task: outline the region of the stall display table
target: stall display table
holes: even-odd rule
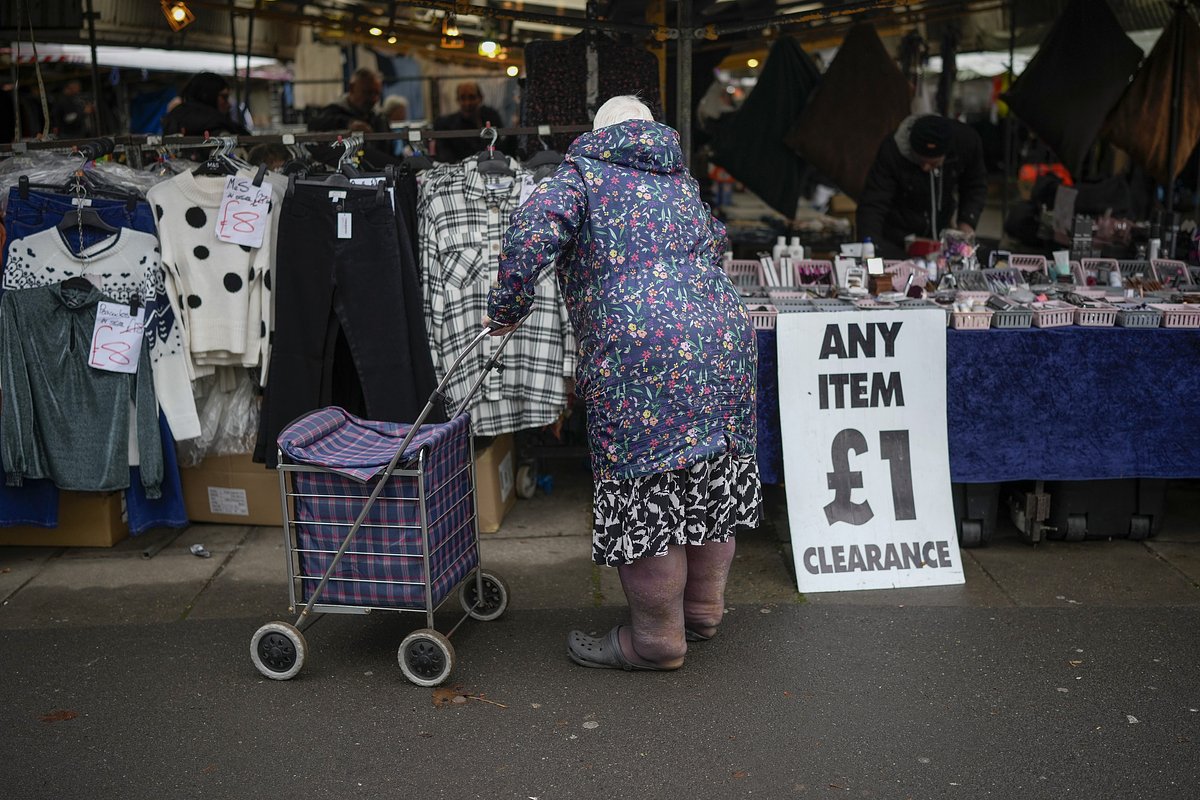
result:
[[[947,330],[947,418],[951,480],[956,483],[988,483],[1021,480],[1077,481],[1134,477],[1153,478],[1200,477],[1200,330],[1065,327],[1061,328],[971,331]],[[758,334],[758,458],[761,477],[765,483],[783,483],[783,461],[779,419],[776,330],[759,330]]]

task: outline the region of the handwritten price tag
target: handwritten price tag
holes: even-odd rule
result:
[[[262,246],[264,233],[268,224],[271,193],[269,185],[254,186],[251,178],[236,175],[227,177],[216,221],[216,236],[221,241],[258,248]]]
[[[140,307],[135,315],[130,315],[129,305],[102,301],[98,305],[88,364],[92,367],[103,370],[122,373],[133,373],[137,372],[144,332],[145,309]]]

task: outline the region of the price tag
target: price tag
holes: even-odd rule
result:
[[[352,217],[351,213],[341,212],[337,214],[337,238],[342,239],[349,239],[352,235]]]
[[[524,175],[522,178],[518,206],[523,206],[531,195],[536,185],[533,181],[531,175]]]
[[[269,185],[254,186],[251,177],[235,175],[227,177],[217,217],[216,234],[220,241],[257,248],[262,246],[264,233],[268,225],[271,196]]]
[[[91,367],[107,371],[132,374],[137,371],[144,333],[145,308],[140,306],[135,316],[130,314],[129,305],[102,301],[98,305],[88,363]]]

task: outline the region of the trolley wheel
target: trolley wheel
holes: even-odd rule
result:
[[[283,622],[275,621],[263,625],[252,637],[250,651],[252,661],[261,674],[268,678],[276,680],[288,680],[299,673],[307,657],[307,646],[303,634],[293,625]]]
[[[454,667],[455,655],[453,646],[447,637],[433,629],[420,629],[408,635],[399,646],[398,655],[398,663],[405,677],[416,685],[430,687],[439,685],[448,677]]]
[[[981,521],[972,519],[963,519],[961,523],[960,544],[965,548],[973,548],[981,546],[983,542],[983,530]]]
[[[1066,541],[1075,542],[1083,541],[1086,537],[1087,525],[1087,515],[1076,514],[1074,515],[1069,515],[1067,519],[1067,526],[1065,537]]]
[[[497,575],[481,570],[479,576],[482,586],[482,599],[478,596],[476,580],[473,576],[463,583],[460,593],[460,601],[465,612],[474,619],[484,621],[491,621],[500,617],[506,609],[509,601],[509,590],[505,581]]]
[[[531,464],[524,464],[519,466],[515,478],[515,485],[517,496],[522,499],[530,499],[535,496],[537,488],[537,474],[535,465]]]
[[[1145,515],[1134,515],[1131,519],[1130,523],[1129,536],[1131,540],[1141,541],[1149,538],[1152,525],[1152,517]]]

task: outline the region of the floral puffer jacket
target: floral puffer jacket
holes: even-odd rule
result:
[[[540,184],[513,217],[505,237],[497,281],[489,295],[488,314],[496,322],[510,324],[526,316],[533,301],[533,288],[541,270],[554,263],[579,347],[577,391],[586,406],[594,479],[626,479],[684,468],[720,453],[753,454],[755,443],[754,410],[757,353],[754,333],[740,299],[721,266],[727,240],[723,225],[712,218],[684,164],[676,130],[652,121],[633,120],[580,135],[555,173]]]

